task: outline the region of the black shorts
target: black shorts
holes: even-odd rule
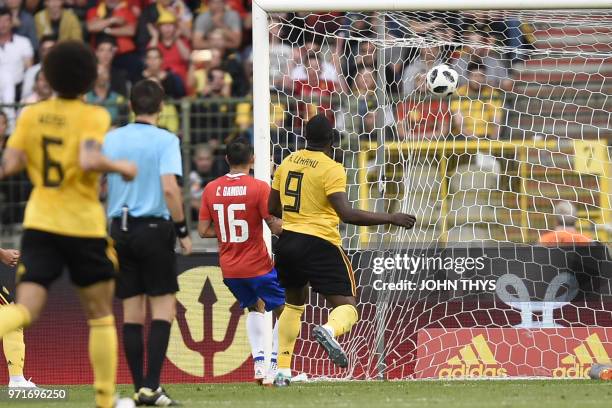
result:
[[[356,289],[355,278],[350,261],[343,249],[319,237],[285,230],[278,239],[275,250],[275,264],[281,285],[285,288],[300,288],[309,283],[315,292],[326,295],[356,296]]]
[[[86,238],[67,236],[27,228],[23,233],[21,247],[21,259],[17,269],[16,282],[33,282],[41,285],[46,288],[61,275],[64,269],[68,269],[72,283],[79,287],[87,287],[96,283],[109,280],[114,278],[118,267],[116,253],[109,238]]]
[[[6,268],[0,265],[0,306],[9,304],[14,303],[14,299],[9,288],[13,288],[14,286],[13,284],[14,270],[7,267]]]
[[[116,297],[124,299],[139,295],[158,296],[176,293],[179,289],[178,284],[175,248],[176,238],[173,222],[159,218],[130,218],[127,226],[129,231],[122,231],[120,219],[114,219],[111,224],[111,236],[114,240],[119,259],[120,269],[116,283]]]

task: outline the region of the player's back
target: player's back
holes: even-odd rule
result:
[[[283,229],[316,236],[331,242],[336,245],[340,245],[339,224],[339,218],[327,197],[331,194],[346,191],[346,174],[342,165],[336,162],[323,152],[304,149],[296,152],[285,158],[276,171],[272,188],[280,192],[283,215]]]
[[[106,237],[106,229],[104,211],[99,199],[99,173],[82,171],[79,159],[81,141],[94,140],[101,144],[110,125],[110,117],[105,109],[86,104],[79,100],[59,99],[51,99],[25,108],[18,119],[15,131],[9,139],[8,146],[21,150],[26,154],[28,175],[34,187],[27,204],[24,222],[24,227],[68,236],[87,237]]]
[[[125,182],[119,174],[108,174],[109,201],[107,212],[110,218],[122,216],[122,206],[127,205],[131,216],[138,217],[149,216],[170,218],[170,213],[166,204],[161,183],[161,176],[169,174],[182,174],[182,165],[179,155],[175,153],[179,151],[179,140],[177,136],[154,125],[136,122],[121,127],[109,132],[104,143],[104,152],[111,160],[127,160],[136,164],[139,170],[136,178],[130,182]]]
[[[248,175],[241,174],[227,174],[212,181],[204,188],[202,208],[200,214],[200,219],[212,219],[214,223],[217,237],[219,242],[220,264],[224,278],[245,278],[259,276],[270,272],[273,266],[263,238],[263,226],[262,221],[269,216],[267,208],[270,188],[267,184]]]

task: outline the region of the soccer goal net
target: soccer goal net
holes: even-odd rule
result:
[[[417,224],[413,230],[341,225],[343,244],[352,259],[359,288],[360,323],[340,340],[351,359],[348,370],[335,368],[311,338],[311,329],[326,318],[328,310],[323,299],[313,294],[296,348],[294,369],[314,377],[355,378],[448,378],[524,376],[585,377],[592,363],[607,363],[612,352],[612,319],[609,296],[610,268],[606,247],[612,224],[609,145],[612,102],[612,19],[610,10],[514,11],[266,13],[268,30],[271,158],[274,166],[293,151],[304,147],[303,128],[312,115],[323,112],[338,130],[334,156],[347,170],[349,200],[359,209],[416,214]],[[458,72],[457,90],[449,98],[432,95],[427,89],[427,72],[441,63]]]

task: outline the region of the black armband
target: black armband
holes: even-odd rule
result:
[[[178,222],[174,222],[174,226],[176,234],[179,238],[183,238],[188,237],[189,233],[186,222],[185,220]]]

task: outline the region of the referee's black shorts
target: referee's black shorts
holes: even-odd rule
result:
[[[284,230],[280,236],[275,247],[275,265],[281,285],[285,288],[300,288],[309,284],[315,292],[326,295],[356,296],[356,283],[351,263],[343,249],[324,239],[311,235]]]
[[[113,219],[111,225],[111,236],[115,242],[115,246],[119,260],[120,270],[116,282],[116,296],[121,299],[125,299],[139,295],[158,296],[176,293],[178,289],[177,271],[175,249],[176,236],[173,223],[166,219],[149,217],[137,218],[130,217],[128,223],[128,231],[122,231],[120,219]]]

